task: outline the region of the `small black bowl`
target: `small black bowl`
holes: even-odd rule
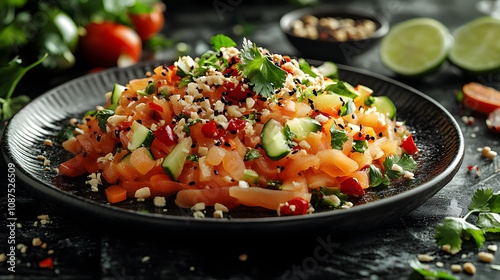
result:
[[[389,24],[384,18],[372,13],[342,6],[319,6],[312,8],[306,8],[292,11],[282,16],[280,23],[280,28],[294,47],[306,58],[310,58],[324,60],[329,60],[340,63],[349,64],[354,56],[358,55],[368,50],[381,38],[389,31]],[[296,36],[293,32],[292,25],[295,20],[299,20],[308,14],[319,18],[325,17],[342,18],[349,18],[355,20],[368,19],[373,21],[376,26],[376,30],[369,38],[357,40],[337,41],[316,39],[312,39]]]

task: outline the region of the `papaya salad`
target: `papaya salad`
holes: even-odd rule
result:
[[[64,149],[75,155],[59,165],[59,175],[68,177],[87,176],[90,180],[86,181],[94,191],[103,191],[111,204],[131,199],[152,199],[157,207],[165,206],[165,198],[173,199],[177,207],[194,209],[200,206],[214,206],[218,213],[231,211],[240,205],[273,210],[278,215],[302,215],[314,212],[352,207],[351,198],[363,196],[366,189],[390,184],[394,180],[411,180],[417,165],[411,156],[418,152],[411,133],[403,123],[396,120],[396,108],[388,97],[372,95],[372,89],[362,85],[353,86],[337,79],[335,64],[328,62],[315,68],[302,59],[294,59],[285,55],[273,54],[244,38],[241,50],[231,38],[218,34],[210,39],[213,49],[196,59],[187,56],[181,57],[172,65],[161,65],[141,78],[131,80],[127,85],[115,84],[111,92],[106,94],[107,104],[85,114],[81,120],[75,121],[57,135]]]

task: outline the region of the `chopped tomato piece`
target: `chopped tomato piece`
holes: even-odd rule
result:
[[[307,213],[309,203],[304,199],[302,198],[295,198],[293,199],[288,201],[280,205],[279,210],[279,215],[282,216],[299,215],[303,215]]]
[[[401,148],[402,147],[408,154],[412,155],[416,154],[418,152],[418,148],[416,146],[413,139],[412,135],[410,135],[406,137],[402,140]]]
[[[349,178],[347,179],[341,183],[341,186],[340,191],[345,194],[350,195],[359,196],[364,194],[364,190],[359,182],[356,178]]]
[[[83,165],[84,158],[82,154],[78,154],[73,158],[60,164],[59,169],[59,174],[63,176],[74,177],[81,175],[87,172],[87,170],[84,164]]]

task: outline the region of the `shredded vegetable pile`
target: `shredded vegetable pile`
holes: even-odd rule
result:
[[[234,41],[222,34],[211,38],[213,49],[196,60],[186,55],[170,66],[160,65],[143,78],[131,80],[127,85],[116,84],[111,92],[107,93],[107,104],[85,114],[82,120],[74,122],[57,136],[64,148],[76,156],[60,164],[59,171],[60,176],[89,176],[87,182],[94,191],[104,191],[110,203],[119,203],[130,198],[153,199],[156,206],[165,206],[165,198],[174,197],[177,207],[215,206],[219,218],[239,205],[275,210],[278,215],[301,215],[323,210],[353,207],[350,197],[363,196],[367,188],[390,184],[392,180],[404,177],[411,181],[416,164],[410,156],[418,152],[410,132],[403,123],[396,121],[396,108],[387,97],[372,95],[372,90],[362,85],[353,86],[336,78],[336,66],[330,62],[316,68],[301,59],[297,60],[284,55],[272,54],[244,38],[241,50]]]

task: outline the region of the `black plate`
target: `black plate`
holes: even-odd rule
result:
[[[81,117],[83,113],[105,103],[104,93],[110,90],[115,82],[123,84],[134,78],[143,77],[146,71],[150,71],[159,63],[152,62],[121,69],[112,69],[89,75],[70,81],[47,92],[34,100],[13,117],[5,129],[2,138],[2,152],[7,162],[15,164],[17,177],[31,190],[54,204],[62,207],[105,223],[114,222],[126,227],[137,228],[141,226],[149,226],[174,232],[200,231],[209,232],[268,232],[280,230],[296,230],[323,229],[341,231],[366,230],[400,217],[421,205],[450,181],[461,165],[464,154],[464,140],[458,125],[454,119],[442,106],[418,91],[391,79],[346,66],[339,65],[340,78],[354,85],[362,84],[372,88],[377,95],[386,95],[392,99],[398,109],[398,120],[405,120],[407,124],[414,132],[414,137],[420,151],[416,159],[419,166],[414,180],[404,180],[387,188],[370,190],[366,196],[358,201],[358,205],[350,209],[316,213],[311,215],[287,217],[270,217],[244,218],[245,214],[239,216],[235,215],[230,219],[194,219],[188,210],[170,209],[166,212],[153,206],[150,200],[142,203],[130,200],[113,205],[107,203],[103,192],[90,192],[90,186],[84,184],[86,177],[71,179],[58,177],[53,171],[47,171],[37,156],[42,154],[51,160],[51,168],[58,167],[59,163],[72,157],[58,145],[49,148],[42,143],[46,139],[52,139],[62,127],[67,125],[70,118],[77,116]]]

